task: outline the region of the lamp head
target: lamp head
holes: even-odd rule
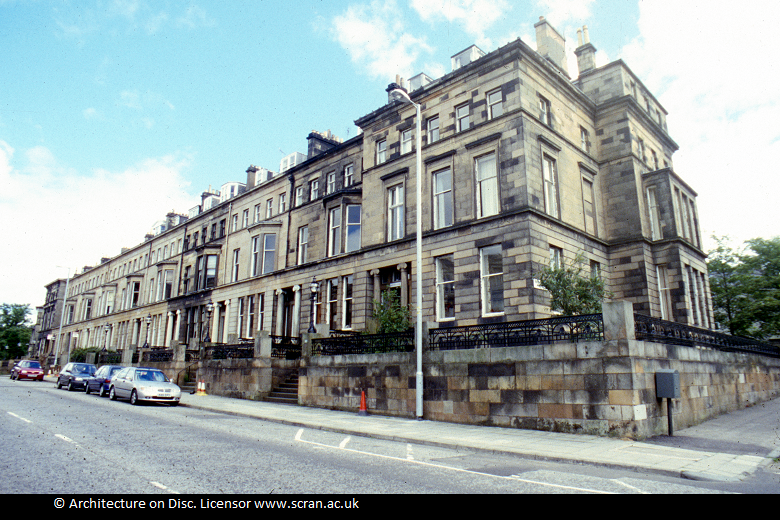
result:
[[[389,96],[389,99],[394,100],[400,101],[404,103],[413,103],[410,97],[405,88],[396,83],[390,83],[386,90]]]

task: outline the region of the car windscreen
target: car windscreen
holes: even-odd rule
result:
[[[136,380],[144,381],[163,382],[167,382],[167,377],[162,372],[154,370],[139,370],[136,374]]]
[[[41,366],[39,362],[35,361],[30,361],[32,362],[28,362],[27,365],[30,368],[41,368]]]
[[[75,365],[72,370],[73,373],[87,375],[95,372],[94,371],[90,366],[79,365]]]

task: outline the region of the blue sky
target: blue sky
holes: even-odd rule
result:
[[[675,169],[697,192],[703,235],[730,235],[737,244],[749,238],[778,236],[777,176],[773,173],[780,160],[780,96],[776,84],[780,68],[771,53],[778,8],[770,1],[753,1],[748,15],[732,2],[674,0],[394,0],[300,1],[51,0],[0,0],[0,218],[7,229],[0,264],[0,302],[43,304],[44,284],[138,243],[167,211],[187,212],[206,188],[243,180],[249,164],[278,170],[281,157],[295,151],[305,152],[308,132],[329,130],[345,140],[358,134],[353,122],[386,102],[385,87],[399,74],[406,78],[423,71],[435,79],[450,70],[450,56],[475,43],[487,53],[518,37],[535,46],[533,25],[543,14],[565,35],[570,53],[576,45],[576,29],[587,24],[601,64],[623,58],[669,112],[669,132],[681,148],[674,158]]]

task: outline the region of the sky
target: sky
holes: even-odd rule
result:
[[[0,221],[5,229],[0,256],[0,303],[43,305],[46,285],[139,243],[169,211],[184,213],[199,203],[200,193],[230,181],[244,182],[250,164],[278,171],[281,158],[293,152],[307,152],[306,136],[313,130],[330,131],[346,141],[359,133],[354,121],[387,103],[385,88],[398,75],[408,78],[422,72],[435,79],[450,71],[450,57],[473,44],[488,53],[518,38],[535,48],[534,22],[544,15],[566,39],[570,71],[576,72],[577,29],[587,24],[599,66],[622,58],[667,110],[669,133],[681,149],[673,156],[674,170],[695,190],[705,249],[715,247],[710,235],[728,236],[736,247],[748,239],[780,236],[779,178],[780,152],[780,60],[773,56],[780,3],[760,0],[742,4],[720,0],[316,0],[185,1],[167,0],[0,0]]]

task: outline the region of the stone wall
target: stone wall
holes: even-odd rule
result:
[[[553,431],[625,436],[639,439],[667,432],[666,400],[656,399],[655,374],[659,369],[678,369],[681,381],[681,399],[674,400],[673,417],[675,428],[684,428],[721,414],[780,396],[780,359],[694,347],[672,346],[633,340],[633,314],[630,303],[605,304],[605,341],[456,351],[428,352],[424,353],[424,418],[429,420]],[[319,356],[303,360],[300,374],[299,401],[302,405],[354,411],[359,410],[361,393],[365,391],[369,413],[408,417],[415,417],[415,356],[410,354]]]

